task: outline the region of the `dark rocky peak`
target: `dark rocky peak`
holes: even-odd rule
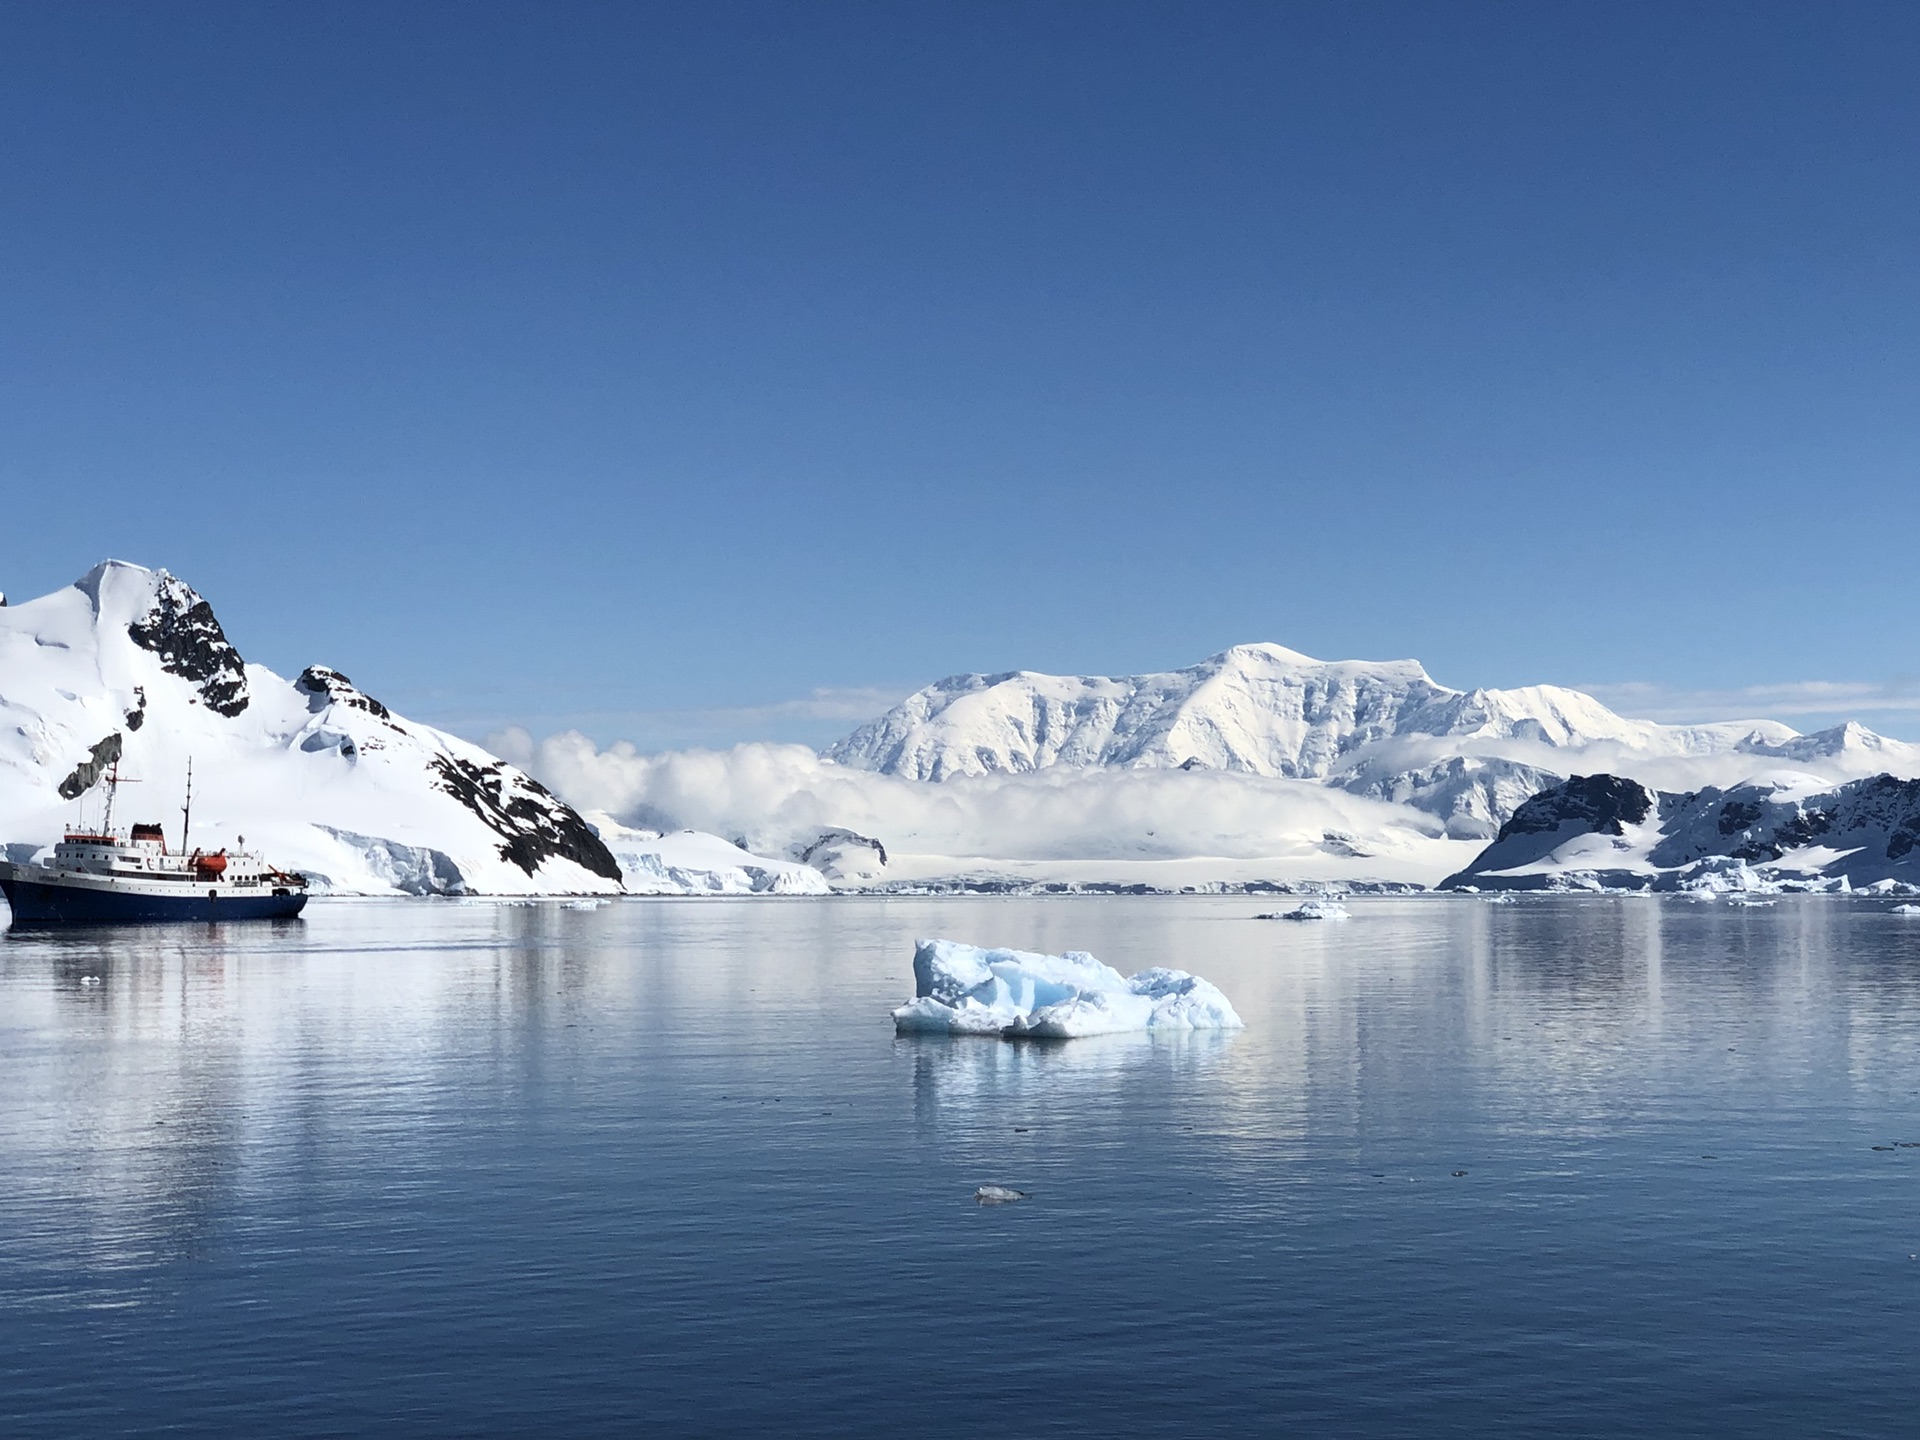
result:
[[[99,779],[123,755],[123,736],[118,732],[114,732],[92,746],[88,758],[79,763],[72,772],[59,783],[56,791],[63,800],[74,800],[92,787]]]
[[[1643,824],[1654,812],[1659,800],[1656,794],[1632,779],[1604,774],[1572,777],[1562,784],[1536,795],[1521,805],[1501,829],[1497,838],[1554,831],[1567,822],[1584,822],[1593,833],[1621,836],[1625,824]]]
[[[795,857],[802,863],[812,864],[828,850],[844,847],[863,848],[873,852],[882,866],[889,864],[885,846],[880,840],[843,828],[834,827],[823,830],[812,842],[797,848]]]
[[[128,635],[136,645],[155,654],[167,672],[196,684],[207,708],[227,717],[239,716],[247,707],[250,698],[243,659],[227,639],[209,604],[192,588],[164,571],[157,572],[153,606],[128,626]]]
[[[577,813],[532,778],[499,760],[481,764],[442,752],[431,760],[436,785],[459,801],[500,837],[499,855],[532,876],[548,858],[565,858],[604,878],[620,883],[623,877],[618,862],[597,835]]]
[[[304,669],[294,683],[296,689],[308,697],[309,710],[316,713],[331,704],[340,703],[364,711],[391,724],[390,713],[385,705],[358,690],[344,674],[327,666],[313,665]]]

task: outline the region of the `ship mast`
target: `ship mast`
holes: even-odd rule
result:
[[[107,778],[105,811],[101,829],[102,835],[111,836],[114,804],[119,781],[118,772],[118,759],[116,758],[110,767]]]
[[[190,830],[190,818],[192,794],[192,762],[189,756],[187,764],[185,803],[182,809],[183,819],[181,853],[188,853],[188,838]]]

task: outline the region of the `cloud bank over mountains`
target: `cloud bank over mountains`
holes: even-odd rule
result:
[[[884,878],[898,881],[988,876],[1089,881],[1163,875],[1180,883],[1370,879],[1429,884],[1465,864],[1531,796],[1579,772],[1629,773],[1664,791],[1731,785],[1786,762],[1819,779],[1840,781],[1883,772],[1920,773],[1920,749],[1849,724],[1805,736],[1776,721],[1751,720],[1675,726],[1624,718],[1584,693],[1553,686],[1461,691],[1434,682],[1416,662],[1321,662],[1276,645],[1239,646],[1182,671],[1135,677],[1055,676],[1029,672],[955,676],[924,688],[820,754],[803,746],[764,744],[647,754],[624,742],[602,748],[576,731],[535,741],[524,730],[493,737],[495,747],[577,803],[653,829],[698,828],[737,838],[762,853],[801,855],[831,828],[873,837],[892,857]]]

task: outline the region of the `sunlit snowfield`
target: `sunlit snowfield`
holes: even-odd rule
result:
[[[1920,1147],[1920,1099],[1920,922],[1870,900],[1792,899],[1766,909],[1655,899],[1353,900],[1349,923],[1257,923],[1258,899],[626,901],[595,910],[436,903],[320,903],[289,926],[5,937],[0,950],[0,1431],[10,1436],[146,1433],[1117,1435],[1218,1433],[1901,1434],[1920,1421]],[[1032,1043],[895,1039],[886,1010],[909,995],[911,943],[919,935],[1095,953],[1125,971],[1171,963],[1219,982],[1249,1023],[1242,1034]],[[1032,1191],[1028,1202],[983,1209],[970,1196],[987,1181]]]

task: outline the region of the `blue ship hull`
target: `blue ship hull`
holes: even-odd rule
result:
[[[206,922],[293,918],[300,914],[308,898],[305,893],[211,897],[206,888],[191,889],[180,895],[141,895],[89,887],[47,884],[7,877],[0,882],[16,924],[105,924]]]

